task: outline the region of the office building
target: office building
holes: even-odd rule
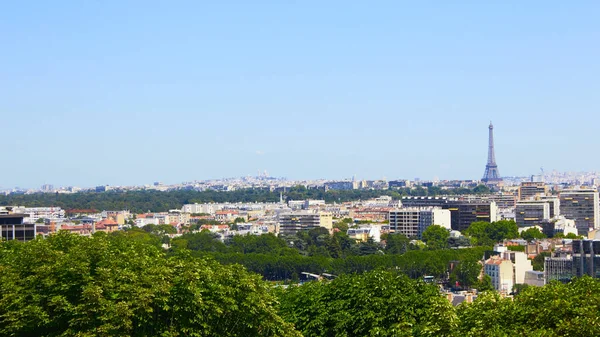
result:
[[[403,234],[408,237],[414,237],[421,238],[423,232],[428,227],[434,224],[439,225],[449,230],[451,223],[450,211],[435,207],[431,207],[427,208],[403,208],[395,209],[389,212],[389,224],[391,232]]]
[[[474,222],[482,221],[487,222],[494,222],[498,220],[498,209],[495,202],[491,201],[486,202],[484,201],[452,201],[447,204],[448,209],[451,213],[451,226],[452,230],[464,231]]]
[[[560,212],[568,219],[573,219],[580,235],[587,235],[588,231],[600,228],[600,219],[599,215],[600,211],[599,198],[599,193],[594,190],[565,190],[560,193]]]
[[[571,256],[558,256],[556,257],[546,257],[544,261],[544,274],[546,283],[548,283],[555,280],[560,282],[565,283],[569,282],[573,277],[573,260]]]
[[[548,192],[548,188],[544,182],[522,182],[518,190],[518,200],[522,201],[525,200],[535,199],[537,197],[545,196]]]
[[[558,196],[542,196],[538,198],[540,199],[539,200],[545,201],[549,203],[549,216],[551,219],[556,217],[560,215],[560,200]]]
[[[291,212],[280,213],[278,217],[279,227],[279,232],[282,234],[289,235],[294,234],[301,230],[309,230],[314,228],[323,227],[330,231],[332,230],[332,217],[331,213],[314,211],[295,211]]]
[[[600,240],[573,240],[572,245],[573,253],[572,257],[573,261],[573,275],[579,277],[586,275],[596,278],[600,278]]]
[[[537,200],[528,200],[524,201],[518,201],[516,205],[515,212],[515,221],[519,227],[529,227],[533,226],[540,225],[546,220],[550,219],[550,203],[545,201]]]

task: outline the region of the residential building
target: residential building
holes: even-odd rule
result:
[[[598,229],[600,228],[600,214],[599,193],[595,190],[569,190],[561,191],[560,196],[560,210],[562,215],[569,219],[575,220],[575,224],[580,235],[587,235],[589,230]]]
[[[525,200],[517,202],[515,212],[515,221],[519,227],[528,227],[535,226],[539,225],[546,220],[550,219],[550,203],[545,201],[537,200]]]
[[[544,234],[548,237],[554,237],[555,234],[562,234],[567,235],[571,233],[575,235],[579,235],[577,228],[575,225],[575,220],[567,219],[563,216],[558,216],[548,220],[543,221],[540,225]]]
[[[282,234],[294,234],[301,230],[308,230],[319,227],[323,227],[330,231],[332,230],[332,217],[331,213],[316,211],[294,211],[290,212],[286,212],[278,214],[279,228],[279,232]]]
[[[451,219],[450,215],[450,211],[435,207],[430,207],[428,208],[402,208],[391,210],[389,213],[389,221],[390,231],[403,234],[408,237],[416,237],[421,238],[422,234],[426,228],[434,224],[439,225],[450,230]]]
[[[550,218],[554,218],[560,215],[560,200],[558,196],[542,196],[538,198],[540,199],[539,200],[545,201],[549,203],[549,216]]]
[[[513,280],[513,284],[523,284],[525,281],[525,276],[526,272],[534,270],[532,264],[525,253],[516,251],[508,250],[502,253],[502,257],[506,260],[510,260],[512,262],[514,279]]]
[[[332,182],[328,182],[324,183],[325,190],[349,190],[358,189],[360,185],[361,184],[357,181],[330,181]]]
[[[518,200],[521,201],[533,199],[537,197],[543,196],[548,193],[548,188],[544,182],[522,182],[519,188],[518,193]]]
[[[502,292],[506,293],[510,293],[513,289],[514,283],[514,274],[512,262],[501,257],[496,255],[491,257],[485,261],[484,266],[484,273],[490,277],[493,285],[496,290]]]
[[[381,242],[381,225],[368,225],[366,226],[362,226],[358,228],[352,228],[348,229],[347,234],[349,237],[355,240],[365,242],[370,238],[374,240],[373,241],[377,242]]]

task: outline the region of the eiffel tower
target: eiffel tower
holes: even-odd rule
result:
[[[487,163],[482,181],[485,183],[496,183],[502,181],[498,169],[495,159],[494,145],[493,134],[493,126],[490,121],[489,130],[489,137],[488,158]]]

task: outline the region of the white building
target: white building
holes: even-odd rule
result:
[[[514,277],[513,282],[515,284],[521,284],[525,283],[525,276],[528,271],[532,271],[533,269],[531,261],[527,257],[527,256],[524,252],[512,251],[507,251],[502,254],[503,259],[511,261],[513,266],[513,273]]]
[[[15,206],[13,208],[13,212],[25,215],[23,223],[35,223],[40,219],[47,219],[51,220],[64,219],[65,217],[65,210],[59,207],[33,207]]]
[[[501,292],[508,293],[512,292],[514,284],[514,274],[512,262],[503,258],[499,256],[493,256],[484,262],[484,273],[490,277],[493,285],[496,290]]]
[[[358,228],[351,228],[347,230],[347,235],[351,238],[357,241],[366,241],[370,238],[372,238],[374,242],[381,242],[381,231],[382,225],[367,225],[365,226],[361,226]]]
[[[425,229],[433,224],[441,226],[450,230],[451,228],[451,223],[450,212],[451,211],[435,207],[430,207],[426,208],[403,208],[395,209],[389,212],[389,219],[390,231],[403,234],[408,237],[416,237],[420,238]]]

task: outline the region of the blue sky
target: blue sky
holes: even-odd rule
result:
[[[476,179],[482,176],[487,156],[487,124],[493,119],[496,136],[496,158],[502,175],[526,175],[538,172],[540,167],[568,171],[595,170],[600,166],[598,130],[600,106],[600,1],[412,1],[58,1],[9,1],[0,5],[0,108],[5,164],[0,166],[0,187],[36,187],[42,184],[91,186],[100,184],[125,185],[240,176],[267,170],[271,175],[292,178],[409,178]]]

